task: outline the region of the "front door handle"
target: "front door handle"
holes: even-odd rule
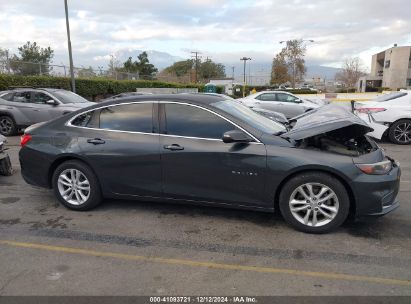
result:
[[[105,141],[99,138],[95,138],[93,139],[88,139],[87,142],[88,143],[96,145],[103,144],[105,144]]]
[[[164,145],[164,149],[175,151],[178,150],[184,150],[184,147],[181,146],[177,144],[173,144],[171,145]]]

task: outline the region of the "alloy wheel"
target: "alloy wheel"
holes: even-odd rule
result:
[[[339,208],[339,202],[336,193],[328,186],[318,183],[305,183],[295,189],[291,195],[289,202],[289,206],[291,213],[296,220],[307,226],[316,227],[323,226],[331,222],[337,216]]]
[[[394,130],[394,137],[398,142],[403,143],[410,143],[411,141],[411,123],[409,122],[404,122],[397,125]]]
[[[6,117],[2,117],[0,120],[0,133],[3,134],[7,135],[10,134],[13,128],[13,123],[10,118]]]
[[[58,189],[61,196],[67,203],[74,205],[81,205],[85,203],[88,199],[90,195],[90,183],[86,176],[79,170],[75,169],[66,169],[59,174],[58,181]]]

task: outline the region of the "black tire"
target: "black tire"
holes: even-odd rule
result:
[[[411,120],[409,119],[402,119],[393,123],[390,127],[388,132],[388,136],[391,142],[395,143],[393,144],[406,145],[411,144]],[[407,141],[405,137],[404,137],[398,138],[398,128],[403,128],[405,125],[406,129],[408,127],[407,133],[408,139]],[[404,142],[400,139],[404,138]]]
[[[0,160],[0,175],[9,176],[11,176],[13,173],[12,165],[10,160],[9,156],[6,156],[6,157]]]
[[[292,178],[282,187],[279,199],[279,205],[281,213],[286,222],[297,230],[308,233],[315,233],[319,234],[323,233],[327,233],[339,227],[346,219],[349,213],[350,205],[349,197],[346,189],[342,183],[336,178],[328,174],[320,172],[309,172],[305,173],[302,173]],[[334,218],[330,222],[320,226],[312,226],[310,223],[306,224],[300,222],[292,213],[290,205],[290,199],[294,192],[302,185],[307,184],[308,183],[320,184],[329,188],[334,192],[338,200],[338,210]],[[308,208],[315,208],[311,204]],[[316,213],[323,217],[323,215],[316,211]],[[306,212],[304,210],[300,212]]]
[[[0,115],[0,134],[4,135],[5,136],[12,136],[16,134],[18,129],[17,130],[17,126],[14,120],[11,116],[5,115]]]
[[[94,173],[89,166],[80,161],[75,160],[71,160],[60,164],[54,172],[52,178],[52,182],[53,190],[55,195],[61,203],[63,205],[69,209],[80,211],[84,211],[92,209],[99,205],[102,201],[102,196],[100,186],[98,179]],[[74,169],[80,171],[87,179],[89,183],[90,189],[88,199],[83,203],[79,205],[75,205],[65,200],[61,194],[59,189],[58,182],[59,177],[62,172],[70,169]]]

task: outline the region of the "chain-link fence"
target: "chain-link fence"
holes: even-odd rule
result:
[[[47,64],[39,62],[33,62],[10,60],[0,61],[0,73],[19,75],[36,75],[40,76],[42,75],[62,77],[70,77],[71,72],[69,66],[64,64],[59,65],[57,64]],[[140,75],[137,73],[131,73],[122,71],[105,69],[102,67],[95,68],[82,66],[73,68],[75,78],[96,78],[101,77],[119,80],[129,80],[148,79],[152,79],[153,75]]]

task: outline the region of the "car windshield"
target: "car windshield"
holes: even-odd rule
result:
[[[287,129],[279,123],[273,121],[255,112],[249,108],[237,102],[230,100],[224,100],[222,101],[216,102],[211,105],[245,122],[254,128],[264,133],[273,134],[284,131]]]
[[[89,102],[88,100],[72,92],[63,90],[57,90],[59,91],[54,91],[53,94],[54,95],[63,103],[65,104],[72,103],[85,103]]]
[[[399,92],[397,93],[392,93],[383,95],[375,99],[375,101],[379,102],[383,102],[395,99],[408,95],[408,93],[404,92]]]

